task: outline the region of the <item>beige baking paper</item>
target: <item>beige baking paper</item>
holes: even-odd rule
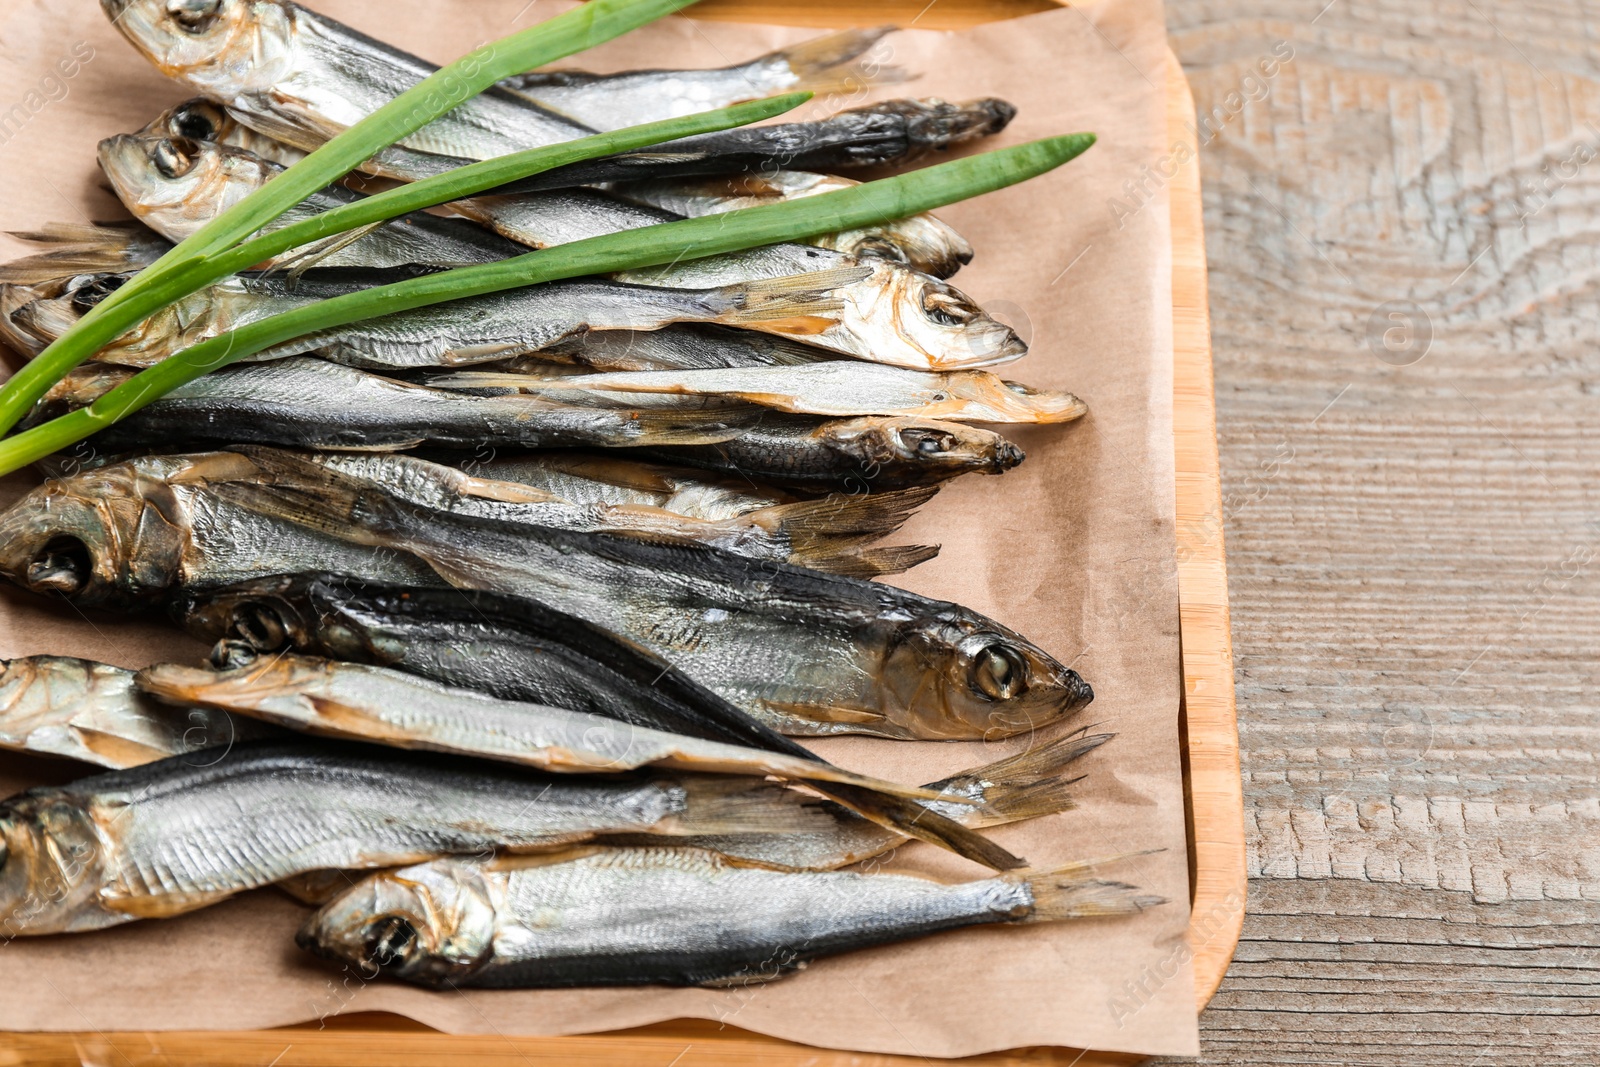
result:
[[[1041,179],[940,212],[974,243],[978,257],[954,279],[960,287],[1031,335],[1033,353],[1004,373],[1042,386],[1073,389],[1092,411],[1080,425],[1016,430],[1029,461],[1003,478],[971,477],[949,486],[905,532],[905,542],[942,542],[942,555],[899,580],[916,591],[962,602],[1024,632],[1091,681],[1098,697],[1082,718],[1119,735],[1083,762],[1079,810],[994,832],[1001,843],[1041,865],[1135,850],[1165,849],[1121,864],[1115,874],[1173,902],[1133,918],[961,932],[818,962],[788,981],[737,990],[666,989],[440,993],[333,972],[292,945],[302,909],[269,889],[187,917],[81,936],[14,940],[0,947],[0,1027],[49,1030],[259,1028],[363,1011],[395,1011],[447,1031],[546,1034],[606,1030],[693,1016],[823,1046],[939,1057],[1039,1044],[1183,1055],[1197,1052],[1193,983],[1184,948],[1188,890],[1177,724],[1180,684],[1174,542],[1169,223],[1165,195],[1149,181],[1136,199],[1123,188],[1167,154],[1163,104],[1165,50],[1160,0],[1115,0],[950,34],[912,30],[889,37],[872,56],[922,74],[917,82],[870,95],[1003,96],[1020,111],[995,146],[1084,129],[1100,136],[1086,156]],[[135,129],[189,94],[161,78],[114,32],[93,0],[6,0],[0,18],[0,115],[13,117],[0,146],[0,230],[123,217],[93,162],[98,138]],[[93,615],[7,589],[0,603],[0,654],[73,653],[134,667],[172,656],[195,661],[202,650],[156,620]],[[359,29],[439,62],[565,8],[555,0],[323,0],[315,6]],[[596,69],[727,65],[816,32],[672,19],[568,62]],[[841,763],[908,782],[923,782],[1016,750],[1026,743],[916,744],[850,739],[816,746]],[[897,864],[954,878],[980,877],[980,869],[921,845],[901,850]],[[79,769],[9,757],[0,763],[1,788],[72,777]],[[860,98],[832,98],[813,108],[850,106]],[[7,240],[5,258],[28,249]]]

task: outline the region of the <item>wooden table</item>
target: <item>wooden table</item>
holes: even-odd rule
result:
[[[1167,0],[1169,32],[1206,122],[1199,128],[1251,888],[1242,945],[1201,1026],[1205,1064],[1497,1065],[1600,1062],[1600,814],[1595,713],[1600,691],[1600,490],[1597,486],[1600,337],[1593,273],[1600,256],[1600,69],[1594,17],[1572,0],[1526,5],[1503,0]],[[1255,64],[1276,49],[1293,57],[1270,79]]]

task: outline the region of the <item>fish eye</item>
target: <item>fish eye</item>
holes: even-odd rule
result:
[[[193,34],[204,32],[215,19],[221,7],[222,0],[167,0],[166,10],[176,24],[184,31]]]
[[[120,288],[128,279],[122,275],[97,275],[89,276],[72,290],[70,305],[81,314],[86,313],[113,292]]]
[[[158,141],[151,152],[151,161],[157,171],[166,179],[178,179],[187,174],[194,166],[200,146],[193,141],[183,138],[170,138]]]
[[[1020,695],[1026,690],[1026,664],[1016,651],[1000,643],[991,643],[978,650],[972,657],[971,680],[973,688],[991,700],[1008,700]]]
[[[36,591],[59,593],[65,597],[80,593],[88,584],[92,571],[92,560],[86,544],[76,537],[60,536],[50,540],[41,548],[27,568],[27,584]]]
[[[380,916],[365,928],[365,941],[366,957],[371,964],[379,968],[388,967],[402,960],[407,950],[417,939],[417,931],[410,921],[399,915]]]
[[[221,116],[217,108],[205,103],[196,103],[179,107],[171,116],[169,127],[176,136],[197,141],[214,141],[222,125]]]
[[[918,456],[932,456],[947,453],[953,450],[956,442],[953,434],[943,431],[918,428],[900,430],[899,435],[901,443],[906,450]]]
[[[970,321],[974,315],[974,310],[968,302],[957,294],[930,286],[924,290],[921,301],[923,311],[930,320],[945,326],[960,326]]]
[[[276,652],[288,646],[291,642],[290,628],[279,611],[269,604],[252,602],[235,607],[231,628],[234,640],[247,646],[255,652]]]

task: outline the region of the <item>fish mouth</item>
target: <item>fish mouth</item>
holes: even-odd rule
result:
[[[86,543],[80,538],[70,535],[57,535],[44,543],[26,566],[21,583],[35,592],[71,597],[83,592],[88,586],[93,574],[93,559]]]
[[[1025,460],[1026,456],[1025,452],[1021,447],[1010,441],[1001,441],[995,448],[989,473],[1001,474],[1018,466]]]

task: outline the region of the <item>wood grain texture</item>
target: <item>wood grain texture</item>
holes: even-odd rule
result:
[[[1252,890],[1238,958],[1201,1025],[1205,1064],[1490,1064],[1599,1062],[1600,797],[1596,779],[1600,524],[1595,478],[1600,190],[1600,72],[1593,8],[1573,1],[1168,0],[1169,33],[1197,97],[1224,491]]]

